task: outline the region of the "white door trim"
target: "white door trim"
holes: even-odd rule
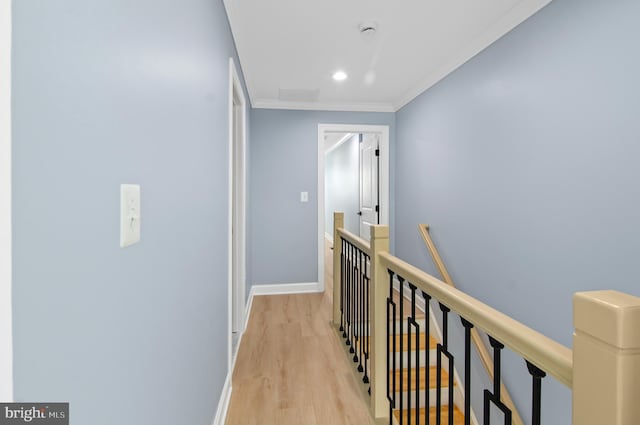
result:
[[[324,158],[325,154],[324,145],[324,139],[325,133],[332,132],[355,133],[375,133],[380,135],[380,166],[379,170],[380,186],[379,198],[380,208],[380,224],[389,224],[389,204],[390,200],[389,187],[389,165],[390,161],[389,152],[389,126],[383,125],[341,124],[319,124],[318,127],[318,274],[319,290],[324,291],[324,240],[325,236],[324,221],[324,201],[325,197],[324,184]],[[325,231],[332,233],[332,228]]]
[[[12,20],[11,1],[0,1],[0,93],[6,93],[0,97],[0,401],[13,401],[13,358],[12,335],[12,229],[11,225],[12,197],[11,167],[12,163],[11,142],[11,66]]]
[[[246,243],[245,239],[246,219],[246,111],[247,105],[243,90],[234,62],[233,58],[229,58],[228,130],[229,134],[228,149],[228,179],[229,185],[228,208],[228,357],[228,369],[231,374],[233,361],[232,342],[233,324],[238,323],[241,328],[244,323],[246,291],[245,282]],[[239,136],[240,147],[234,144],[234,97],[239,108]],[[236,213],[238,217],[235,232],[232,232],[233,225],[234,179],[236,179]],[[233,249],[236,253],[235,271],[232,259]],[[237,296],[234,306],[233,293],[235,287],[236,292],[242,296]],[[234,163],[234,151],[237,147],[238,154]],[[232,281],[235,275],[236,282]]]

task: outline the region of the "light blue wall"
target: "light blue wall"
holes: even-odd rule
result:
[[[338,211],[344,212],[344,228],[353,233],[359,234],[359,217],[357,213],[359,209],[359,188],[360,182],[359,175],[359,135],[355,135],[335,149],[325,155],[325,233],[333,234],[333,212]]]
[[[392,163],[395,128],[395,113],[358,113],[253,109],[251,117],[251,136],[249,153],[251,164],[249,180],[250,187],[249,210],[250,233],[248,237],[249,243],[248,283],[254,284],[317,282],[318,242],[318,203],[317,199],[318,159],[318,124],[355,124],[386,125],[390,126],[390,154]],[[299,201],[301,191],[309,191],[309,203],[303,203]],[[393,211],[393,194],[391,194],[391,211]],[[393,214],[389,221],[393,226]],[[393,176],[393,168],[389,171]]]
[[[429,223],[435,241],[457,284],[465,291],[570,347],[572,335],[572,294],[577,291],[612,288],[640,295],[637,261],[640,256],[638,216],[640,212],[640,121],[637,114],[640,109],[640,58],[638,52],[640,3],[633,0],[602,1],[557,0],[397,113],[397,162],[395,183],[397,255],[435,273],[415,225],[421,222]],[[567,392],[547,379],[545,384],[546,424],[570,424],[570,402]],[[508,362],[505,376],[520,405],[528,406],[530,384],[519,359]]]
[[[201,0],[169,1],[69,0],[50,2],[23,0],[14,2],[13,75],[13,215],[15,396],[18,401],[70,401],[71,423],[99,425],[188,424],[210,425],[227,372],[227,227],[228,59],[235,51],[222,1]],[[141,184],[142,242],[127,249],[119,248],[119,184]]]

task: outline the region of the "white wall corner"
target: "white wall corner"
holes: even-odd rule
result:
[[[0,1],[0,93],[6,93],[0,97],[0,401],[13,401],[13,369],[12,304],[12,228],[11,214],[12,208],[11,202],[12,196],[11,168],[12,164],[11,141],[11,68],[12,19],[11,1]]]

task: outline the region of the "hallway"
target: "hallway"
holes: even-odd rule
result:
[[[338,425],[345,424],[362,425],[373,424],[367,405],[365,387],[355,379],[351,365],[340,342],[330,324],[332,301],[331,252],[327,244],[325,251],[325,276],[326,288],[324,294],[277,295],[255,297],[247,329],[243,335],[233,376],[233,391],[226,421],[226,425]]]

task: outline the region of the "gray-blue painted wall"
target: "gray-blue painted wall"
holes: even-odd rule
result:
[[[71,423],[96,425],[187,424],[211,425],[227,371],[227,336],[228,58],[236,54],[222,1],[94,1],[68,0],[52,2],[21,0],[13,4],[13,284],[15,396],[18,401],[70,401]],[[119,248],[119,184],[141,184],[142,242],[127,249]]]
[[[637,223],[640,211],[640,121],[637,116],[640,109],[640,57],[638,53],[640,3],[633,0],[600,1],[554,0],[551,4],[397,113],[395,193],[396,211],[396,253],[402,258],[435,274],[415,225],[429,222],[434,239],[456,283],[463,290],[566,345],[572,344],[572,294],[577,291],[612,288],[640,296],[637,262],[640,255],[640,228]],[[546,378],[543,424],[570,424],[570,402],[568,392]],[[521,359],[509,359],[504,376],[520,406],[528,406],[530,384]]]
[[[328,112],[254,109],[251,115],[251,136],[249,154],[251,165],[249,179],[250,191],[248,213],[249,228],[248,279],[249,285],[280,283],[316,282],[318,277],[317,267],[318,259],[318,195],[317,191],[318,169],[318,124],[353,124],[386,125],[390,126],[390,158],[393,163],[393,151],[395,124],[395,113]],[[301,191],[309,191],[309,203],[300,203]],[[393,212],[393,194],[389,203]],[[393,226],[393,214],[389,220]],[[393,167],[390,172],[393,176]]]
[[[333,236],[333,212],[340,211],[344,213],[344,228],[355,234],[359,234],[359,217],[357,213],[359,209],[360,178],[359,167],[359,135],[354,135],[339,146],[325,155],[325,202],[324,206],[325,232]]]

